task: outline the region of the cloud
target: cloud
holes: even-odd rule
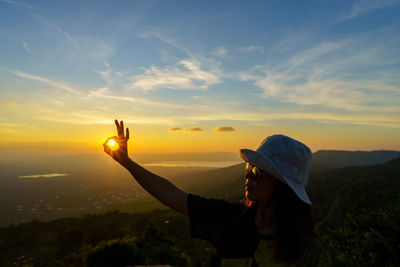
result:
[[[64,36],[74,47],[79,49],[81,46],[79,42],[69,33],[64,30],[59,26],[51,22],[43,16],[31,11],[27,11],[30,15],[42,22],[42,23],[51,27]]]
[[[172,47],[180,50],[186,53],[190,58],[194,58],[195,57],[191,51],[177,42],[177,41],[171,39],[158,32],[150,32],[146,33],[143,33],[139,34],[139,37],[142,38],[155,38],[168,45]]]
[[[114,84],[116,82],[122,77],[123,77],[124,73],[120,72],[113,71],[111,68],[109,63],[108,62],[104,62],[106,69],[105,71],[98,71],[98,72],[101,76],[107,83],[109,86]]]
[[[57,31],[64,35],[65,37],[74,47],[79,49],[81,46],[80,44],[72,35],[65,31],[60,27],[56,25],[53,25]],[[95,52],[94,50],[93,53]]]
[[[389,6],[398,5],[400,4],[400,0],[361,0],[353,5],[351,10],[348,15],[346,15],[342,20],[355,18],[378,9],[384,8]]]
[[[14,71],[13,73],[18,76],[22,78],[27,79],[35,80],[40,82],[45,83],[54,87],[59,88],[74,94],[78,95],[82,94],[77,90],[76,90],[66,83],[62,82],[55,81],[39,76],[28,74],[18,71]]]
[[[66,39],[68,44],[72,45],[76,50],[69,50],[65,53],[71,54],[72,53],[76,53],[76,57],[80,58],[87,58],[105,61],[108,57],[114,53],[113,47],[108,43],[100,39],[89,36],[80,36],[80,38],[77,38],[68,32],[58,25],[49,20],[43,16],[37,13],[30,10],[26,10],[30,15],[38,20],[45,25],[49,26],[51,28],[62,35]]]
[[[28,45],[26,41],[22,41],[22,44],[25,50],[29,53],[33,55],[34,55],[34,54],[30,48],[29,49]]]
[[[115,119],[115,115],[109,113],[111,112],[94,110],[82,109],[71,112],[72,111],[59,111],[58,109],[44,108],[35,110],[39,113],[35,118],[44,121],[59,122],[78,125],[111,125]],[[124,113],[119,112],[118,115],[119,117],[124,118],[124,123],[128,124],[139,124],[162,125],[169,125],[174,124],[177,122],[169,118],[150,116],[143,116],[135,115]]]
[[[218,57],[226,57],[228,56],[228,52],[226,48],[222,46],[215,48],[211,53],[213,56]]]
[[[183,129],[179,127],[172,127],[174,128],[170,128],[168,131],[172,132],[177,131],[183,131]]]
[[[190,129],[185,129],[185,131],[192,132],[202,132],[203,130],[199,127],[194,127]]]
[[[87,97],[92,98],[101,98],[109,100],[113,100],[129,102],[137,104],[140,104],[144,106],[152,107],[156,106],[160,107],[175,108],[182,108],[187,106],[177,104],[164,102],[147,100],[142,98],[127,96],[115,95],[110,91],[108,87],[102,87],[104,88],[99,88],[94,90],[90,90],[87,96]]]
[[[0,0],[2,2],[8,3],[14,5],[18,6],[22,6],[29,9],[33,9],[35,8],[31,5],[16,1],[12,0]]]
[[[80,38],[80,43],[82,43],[82,54],[85,55],[87,54],[91,57],[89,58],[105,61],[114,53],[114,48],[108,43],[98,38],[84,37],[85,38]]]
[[[164,69],[160,69],[154,66],[146,70],[144,74],[138,75],[131,77],[134,81],[130,84],[126,86],[131,89],[139,89],[145,91],[149,91],[164,88],[183,90],[193,89],[198,90],[206,90],[210,86],[214,84],[220,83],[218,76],[214,73],[201,70],[199,62],[191,60],[181,60],[178,64],[184,68],[170,67],[165,67]]]
[[[151,32],[147,33],[143,33],[138,36],[144,38],[155,38],[166,44],[172,48],[177,49],[186,54],[186,60],[196,62],[204,68],[205,67],[213,72],[215,75],[220,72],[219,67],[221,63],[215,59],[218,57],[208,57],[204,55],[193,52],[182,44],[177,41],[172,39],[168,37],[164,34],[159,32]],[[173,58],[175,63],[179,60],[175,57],[171,57],[171,55],[166,53],[166,51],[160,50],[161,55],[168,61],[173,60]]]
[[[242,81],[257,80],[261,80],[260,76],[255,75],[244,72],[240,73],[239,73],[235,76],[240,78],[238,79]]]
[[[279,64],[263,67],[264,75],[260,75],[260,69],[251,73],[242,73],[239,77],[243,80],[254,80],[254,85],[262,89],[261,97],[268,99],[279,100],[284,103],[292,103],[303,106],[317,106],[337,110],[374,112],[383,109],[388,106],[395,106],[400,99],[400,88],[395,85],[399,82],[393,79],[396,75],[395,71],[388,68],[383,75],[382,67],[400,63],[400,58],[388,57],[388,52],[398,45],[400,38],[386,38],[384,44],[380,41],[366,42],[373,36],[380,36],[377,31],[343,40],[320,43],[289,57]]]
[[[232,132],[236,131],[233,127],[227,126],[219,126],[221,127],[217,127],[214,131],[215,132]]]
[[[167,130],[170,132],[202,132],[203,130],[199,127],[195,127],[187,129],[184,129],[180,127],[174,127]]]
[[[258,51],[260,52],[264,50],[265,49],[261,46],[247,46],[243,47],[239,47],[239,51],[244,52],[254,52]]]

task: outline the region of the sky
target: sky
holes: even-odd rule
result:
[[[363,150],[389,149],[400,150],[400,0],[319,1],[34,1],[0,0],[0,149],[85,153],[102,151],[102,144],[107,137],[115,135],[114,119],[123,120],[131,132],[130,153],[236,152],[241,148],[256,149],[264,138],[273,134],[285,134],[303,142],[314,151],[324,149]]]

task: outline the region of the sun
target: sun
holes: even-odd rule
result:
[[[110,139],[107,144],[113,152],[114,151],[115,151],[119,149],[119,145],[118,144],[115,140],[111,139]]]

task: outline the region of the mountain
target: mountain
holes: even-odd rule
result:
[[[33,219],[49,220],[69,216],[77,216],[87,213],[102,213],[116,209],[126,212],[133,212],[144,211],[156,208],[162,208],[161,204],[141,188],[134,180],[129,173],[106,155],[72,155],[44,156],[33,155],[29,158],[21,157],[15,157],[3,158],[0,162],[0,206],[3,216],[0,217],[0,226],[21,222],[31,221]],[[244,197],[244,162],[229,167],[221,168],[187,167],[170,167],[152,166],[146,167],[153,172],[166,178],[180,187],[189,192],[200,195],[220,197],[233,200],[238,200]],[[319,151],[313,154],[313,161],[311,169],[311,177],[327,176],[319,172],[324,170],[329,172],[333,168],[348,166],[361,166],[379,163],[385,159],[391,159],[400,154],[398,151],[379,151],[363,152],[341,151]],[[173,160],[182,161],[194,160],[199,161],[213,160],[217,161],[234,160],[234,155],[227,153],[209,154],[168,154],[156,156],[157,161]],[[22,175],[41,174],[56,173],[67,174],[63,177],[34,179],[16,178]],[[145,162],[150,162],[151,155],[142,155],[137,158]]]
[[[352,166],[330,169],[315,169],[311,172],[307,189],[313,203],[312,207],[316,220],[319,233],[330,252],[337,266],[400,266],[400,248],[398,244],[400,233],[400,157],[384,163],[365,166]],[[88,254],[99,259],[124,255],[135,250],[135,240],[142,240],[146,225],[153,225],[164,232],[171,238],[167,247],[173,247],[188,259],[199,264],[212,261],[216,251],[207,244],[190,238],[188,221],[186,217],[168,209],[158,210],[127,214],[116,211],[97,215],[87,215],[80,218],[68,218],[47,222],[40,222],[35,220],[30,223],[11,225],[6,228],[0,228],[0,244],[3,244],[0,255],[0,266],[11,266],[14,261],[23,263],[24,258],[29,259],[38,266],[51,266],[60,261],[76,266],[88,260]],[[244,179],[243,177],[244,163],[230,167],[197,173],[190,172],[176,177],[176,182],[190,192],[233,200],[242,199]],[[154,242],[155,230],[154,229],[146,242]],[[133,204],[140,207],[142,203],[137,202]],[[162,246],[151,243],[151,247]]]
[[[318,165],[312,169],[308,182],[307,190],[313,203],[314,214],[319,228],[328,227],[329,222],[334,224],[340,222],[346,212],[354,212],[366,208],[371,208],[376,209],[384,206],[388,203],[400,201],[400,158],[396,158],[386,163],[366,166],[351,166],[339,168],[329,169],[320,168]],[[243,198],[244,194],[244,163],[225,168],[195,174],[189,178],[194,181],[201,181],[184,189],[189,192],[210,197],[224,198],[237,201]],[[353,155],[362,155],[363,158],[374,158],[371,156],[367,156],[363,153]]]
[[[180,174],[174,177],[177,184],[182,186],[190,192],[196,193],[201,195],[221,197],[232,199],[240,199],[244,194],[244,175],[245,163],[241,163],[236,165],[214,170],[210,170],[202,172],[186,173]],[[346,151],[323,150],[313,153],[310,173],[309,188],[314,183],[318,183],[318,179],[322,177],[327,177],[332,175],[341,177],[349,175],[342,174],[339,168],[350,167],[350,170],[354,170],[349,166],[359,166],[360,168],[378,164],[386,162],[400,156],[400,151]],[[332,184],[338,182],[334,178]],[[379,168],[374,166],[372,169]]]
[[[333,168],[349,166],[364,166],[377,164],[384,163],[395,158],[400,157],[400,151],[381,150],[371,151],[351,151],[329,150],[322,150],[315,152],[312,156],[312,166],[313,170]]]

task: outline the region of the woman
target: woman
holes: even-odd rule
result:
[[[246,194],[244,203],[233,203],[222,200],[205,198],[185,192],[167,180],[145,169],[129,158],[127,150],[127,142],[129,138],[129,128],[124,134],[124,124],[115,120],[118,136],[108,138],[103,145],[105,152],[127,169],[141,186],[157,199],[167,206],[189,217],[191,236],[195,238],[200,238],[210,241],[216,248],[222,266],[328,266],[332,265],[330,257],[325,251],[323,246],[316,236],[311,210],[311,202],[308,197],[305,188],[311,163],[311,152],[309,148],[300,142],[283,135],[274,135],[265,139],[256,151],[245,149],[240,150],[240,155],[247,164],[245,176],[246,180]],[[110,139],[114,139],[119,145],[119,149],[113,152],[107,144]]]

